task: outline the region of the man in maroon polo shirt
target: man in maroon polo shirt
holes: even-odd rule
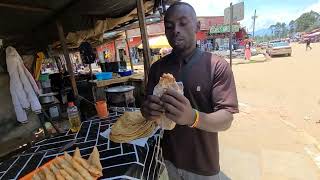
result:
[[[173,49],[172,53],[164,57],[153,64],[150,70],[147,87],[147,96],[141,108],[142,115],[148,119],[153,119],[158,118],[164,111],[166,117],[177,123],[176,127],[170,131],[165,131],[162,144],[163,152],[168,172],[169,178],[174,180],[178,179],[191,180],[197,179],[220,180],[220,175],[218,137],[218,132],[226,130],[230,127],[233,119],[233,113],[238,113],[238,105],[235,84],[233,74],[229,65],[224,59],[207,52],[202,51],[196,47],[196,34],[200,28],[200,25],[196,18],[196,14],[192,6],[186,3],[178,2],[169,7],[164,17],[165,33],[168,40]],[[154,88],[163,73],[171,73],[175,77],[177,81],[182,81],[184,86],[184,95],[181,95],[173,90],[169,90],[160,98],[152,95]]]

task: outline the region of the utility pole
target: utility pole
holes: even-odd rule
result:
[[[257,17],[256,14],[256,8],[255,10],[253,18],[252,16],[253,20],[253,33],[252,37],[254,40],[255,34],[255,22]]]
[[[230,6],[230,20],[229,24],[230,22],[229,27],[230,32],[229,35],[229,43],[230,59],[230,65],[232,69],[232,32],[233,16],[233,6],[231,1]]]

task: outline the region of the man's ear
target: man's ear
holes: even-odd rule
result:
[[[200,30],[201,25],[200,21],[197,21],[196,28],[196,32],[199,32]]]

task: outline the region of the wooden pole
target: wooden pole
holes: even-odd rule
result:
[[[62,46],[64,56],[66,61],[68,72],[70,75],[70,79],[72,87],[74,97],[77,102],[78,99],[78,91],[75,79],[75,77],[69,54],[66,43],[66,39],[65,38],[63,29],[62,24],[58,21],[56,21],[56,23],[59,35],[60,42]]]
[[[129,43],[128,42],[128,37],[127,30],[125,30],[126,42],[126,43],[128,50],[130,62],[132,72],[134,72],[133,64],[132,57],[130,51]]]
[[[120,68],[120,65],[121,65],[120,62],[121,61],[119,57],[119,61],[118,61],[118,56],[120,55],[118,54],[118,50],[116,45],[116,39],[114,40],[114,50],[115,50],[115,62],[118,62],[118,68]],[[119,70],[119,69],[118,69]]]
[[[143,0],[137,0],[137,10],[138,14],[139,24],[141,35],[143,46],[144,67],[144,78],[145,88],[147,85],[149,72],[150,66],[151,55],[149,46],[147,30],[146,26],[145,17],[145,13],[144,9]]]
[[[232,32],[233,16],[233,6],[231,2],[230,5],[230,24],[229,28],[230,28],[229,40],[229,44],[230,58],[230,65],[232,68]]]

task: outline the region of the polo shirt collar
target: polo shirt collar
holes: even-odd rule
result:
[[[201,50],[199,48],[195,48],[191,54],[192,55],[190,55],[186,58],[183,59],[183,61],[186,65],[191,59],[195,58],[199,58],[201,54]],[[176,53],[173,50],[172,53],[170,55],[170,60],[172,63],[177,62],[177,59],[179,62],[180,57],[178,57]]]

